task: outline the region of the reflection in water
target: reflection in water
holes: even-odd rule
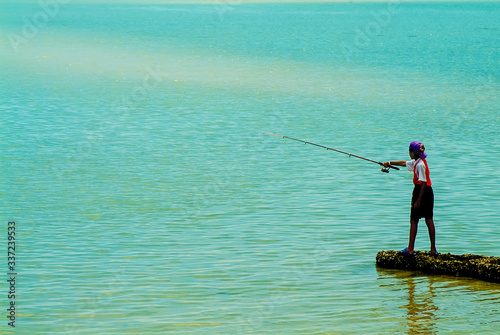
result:
[[[416,283],[414,277],[409,277],[405,279],[408,291],[408,303],[402,307],[407,308],[407,323],[408,329],[407,334],[436,334],[435,323],[436,315],[433,313],[439,309],[435,306],[432,299],[436,296],[433,287],[434,281],[432,277],[424,278],[419,278]]]
[[[421,276],[415,277],[413,273],[408,271],[377,268],[380,278],[387,279],[396,279],[396,281],[390,280],[390,282],[385,281],[379,286],[385,289],[390,289],[401,293],[401,297],[405,303],[401,304],[401,300],[397,300],[397,307],[406,310],[406,318],[399,323],[404,327],[399,331],[409,335],[425,334],[438,334],[438,327],[436,323],[437,318],[436,314],[442,313],[436,305],[434,301],[438,294],[439,288],[439,284],[434,276]]]
[[[383,309],[392,309],[396,308],[403,313],[399,313],[398,317],[400,321],[393,333],[413,335],[441,334],[445,329],[449,331],[448,325],[451,323],[456,334],[469,334],[473,330],[478,333],[485,334],[498,334],[497,330],[492,333],[491,329],[498,329],[499,320],[500,290],[500,284],[487,282],[471,278],[456,278],[448,276],[430,275],[403,270],[377,268],[380,282],[379,287],[386,291],[387,302]]]

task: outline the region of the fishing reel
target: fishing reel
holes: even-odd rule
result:
[[[382,165],[384,164],[380,163],[383,167],[382,167],[381,172],[388,173],[390,172],[390,168],[397,170],[399,170],[399,168],[395,166],[391,165],[390,165],[387,167],[386,167]]]

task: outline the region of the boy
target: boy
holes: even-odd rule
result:
[[[382,164],[386,167],[392,165],[406,167],[409,171],[413,171],[414,175],[413,182],[415,185],[412,196],[412,202],[410,220],[410,231],[408,247],[400,251],[401,254],[410,255],[414,255],[414,244],[417,233],[418,223],[420,218],[424,217],[428,229],[431,245],[431,255],[438,255],[435,244],[435,228],[433,220],[433,216],[434,196],[431,181],[429,175],[429,169],[426,160],[425,147],[421,142],[415,141],[409,145],[409,155],[412,161],[389,161]]]

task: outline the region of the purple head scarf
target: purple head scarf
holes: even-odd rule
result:
[[[424,152],[425,148],[425,147],[422,142],[416,141],[410,143],[409,150],[410,150],[417,153],[420,157],[420,158],[425,159],[427,156],[428,155]]]

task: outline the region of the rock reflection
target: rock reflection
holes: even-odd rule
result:
[[[414,278],[410,277],[405,279],[408,291],[407,304],[400,307],[407,308],[407,323],[408,329],[407,334],[437,334],[435,321],[436,317],[435,312],[439,308],[432,302],[435,296],[434,280],[430,277],[425,280],[418,279],[417,282]]]

